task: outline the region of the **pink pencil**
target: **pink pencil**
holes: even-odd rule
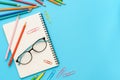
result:
[[[17,27],[19,19],[19,14],[18,17],[17,17],[14,29],[12,35],[9,46],[8,47],[5,57],[6,60],[8,57],[9,52],[11,48],[12,44],[15,34]]]
[[[8,65],[9,67],[12,63],[12,61],[15,55],[19,45],[21,40],[26,27],[26,21],[21,31],[17,42],[15,46],[14,50],[10,59],[8,63]]]
[[[26,4],[34,6],[38,6],[37,5],[26,1],[20,0],[14,0],[14,1]]]
[[[41,0],[37,0],[35,1],[44,6],[46,6]]]

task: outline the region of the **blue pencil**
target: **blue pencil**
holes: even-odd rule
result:
[[[2,14],[0,16],[0,20],[3,19],[4,19],[15,16],[19,14],[20,15],[26,13],[28,13],[30,11],[27,9],[23,10],[20,10],[13,12]]]

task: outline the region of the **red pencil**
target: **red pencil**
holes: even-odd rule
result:
[[[21,39],[26,27],[26,22],[23,27],[19,37],[15,47],[12,55],[9,61],[8,66],[10,66],[14,57],[18,47],[21,40]]]
[[[41,5],[46,6],[42,1],[38,0],[35,1],[41,4]]]
[[[26,1],[20,0],[12,0],[14,1],[26,4],[34,6],[38,6],[37,5]]]

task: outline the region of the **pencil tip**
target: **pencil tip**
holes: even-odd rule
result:
[[[7,60],[7,57],[5,55],[5,60]]]
[[[59,3],[58,6],[61,6]]]
[[[43,4],[44,7],[47,7],[45,6],[47,5]]]
[[[18,14],[17,19],[21,18],[20,17],[20,14]]]
[[[41,7],[38,5],[36,5],[36,7]]]
[[[63,5],[66,5],[64,2]]]
[[[36,8],[41,6],[37,5]]]
[[[27,22],[26,21],[24,25],[26,26]]]
[[[22,6],[18,4],[17,7],[21,7]]]
[[[9,62],[8,65],[9,67],[11,64],[11,62]]]

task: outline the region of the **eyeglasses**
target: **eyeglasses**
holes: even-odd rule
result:
[[[18,57],[16,61],[16,62],[20,64],[25,65],[31,62],[33,57],[32,55],[33,51],[37,53],[43,52],[46,48],[47,46],[47,40],[46,42],[45,37],[38,39],[36,42],[29,47],[20,55]]]

